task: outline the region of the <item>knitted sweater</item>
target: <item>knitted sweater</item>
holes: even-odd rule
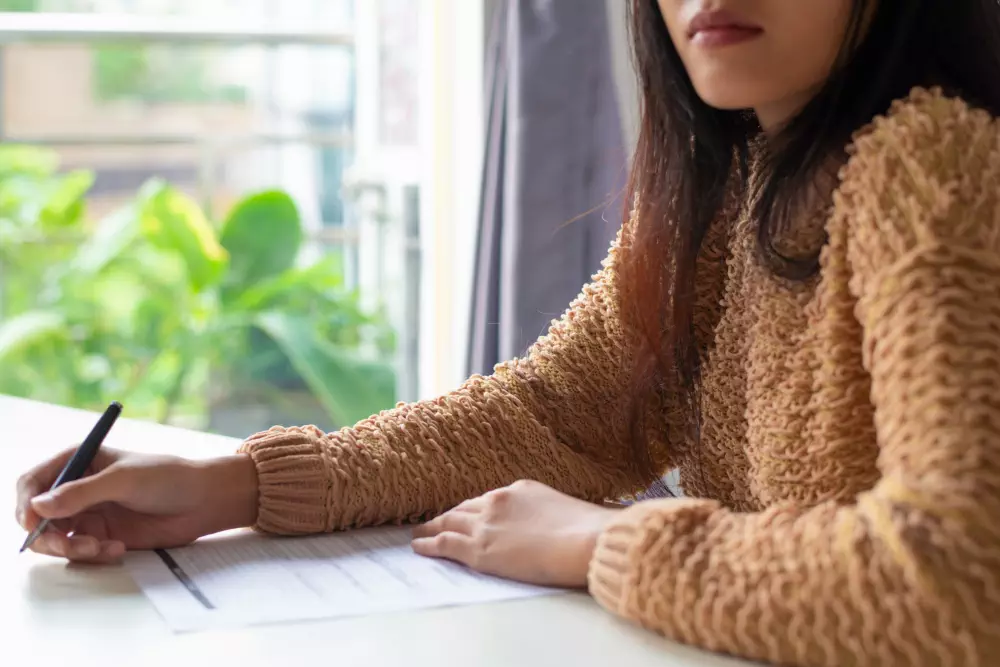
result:
[[[659,415],[664,434],[651,448],[660,468],[679,467],[686,499],[647,500],[622,511],[601,536],[590,566],[589,589],[610,611],[680,641],[749,658],[799,665],[978,665],[1000,658],[1000,166],[1000,126],[992,117],[936,90],[917,89],[856,135],[832,202],[818,227],[827,234],[818,277],[801,283],[776,278],[757,262],[746,206],[732,207],[710,233],[698,265],[695,333],[703,352],[700,443],[688,448],[670,424],[678,413],[668,408]],[[597,277],[525,357],[498,365],[491,377],[473,377],[450,395],[393,409],[328,435],[313,427],[275,428],[247,439],[242,448],[255,460],[260,484],[259,529],[295,535],[421,518],[520,478],[530,478],[592,502],[634,492],[649,483],[631,457],[627,388],[636,340],[619,322],[616,295],[617,247],[629,242],[628,223]]]

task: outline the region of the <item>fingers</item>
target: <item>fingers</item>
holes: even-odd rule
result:
[[[417,538],[427,538],[445,532],[457,533],[468,536],[472,535],[477,519],[476,514],[460,510],[457,508],[413,529],[413,535]]]
[[[71,447],[23,474],[17,483],[16,519],[27,532],[33,530],[42,518],[54,519],[47,530],[30,547],[34,552],[85,563],[112,563],[120,560],[126,550],[122,541],[101,539],[107,534],[102,522],[86,521],[87,516],[79,517],[79,513],[94,505],[112,500],[124,491],[123,481],[110,470],[62,486],[50,492],[46,492],[77,448]],[[95,468],[112,463],[114,454],[106,453],[100,466],[95,460]]]
[[[30,500],[30,508],[41,517],[53,519],[71,517],[101,503],[119,500],[127,490],[122,476],[116,474],[112,468],[92,476],[64,484],[58,488],[35,497]]]
[[[485,496],[479,496],[464,501],[450,511],[453,512],[480,512],[485,506],[487,502]]]
[[[90,535],[74,535],[68,536],[57,531],[49,529],[32,544],[30,550],[40,554],[61,558],[80,563],[107,564],[119,561],[126,551],[124,543],[114,540],[100,540]]]
[[[15,517],[17,522],[25,531],[30,532],[35,528],[40,520],[40,518],[30,506],[30,495],[23,502],[19,496],[15,510]]]
[[[79,535],[88,535],[103,541],[109,539],[107,523],[104,517],[98,512],[93,513],[87,512],[77,516],[73,520],[72,532]]]
[[[24,474],[17,480],[16,493],[17,498],[15,511],[18,524],[28,531],[33,530],[40,519],[32,509],[30,501],[45,489],[49,488],[74,452],[76,448],[67,448],[55,457],[51,458],[35,467]]]
[[[424,537],[413,540],[412,547],[417,554],[432,558],[443,558],[474,567],[473,560],[475,556],[474,540],[470,536],[452,532],[443,532],[431,537]]]
[[[45,487],[51,486],[62,469],[77,450],[77,446],[73,446],[65,449],[55,456],[39,464],[27,472],[19,481],[24,481],[33,482],[41,485]]]
[[[475,553],[473,534],[478,520],[478,513],[474,511],[475,504],[468,501],[454,509],[414,529],[412,547],[417,554],[433,558],[443,558],[471,566]]]
[[[98,555],[91,559],[80,562],[85,562],[99,564],[109,564],[119,562],[126,553],[126,547],[121,541],[113,540],[99,542],[100,548]]]
[[[96,557],[99,553],[100,544],[95,538],[87,536],[73,537],[50,530],[38,538],[32,546],[33,550],[48,555],[75,560],[83,560]]]

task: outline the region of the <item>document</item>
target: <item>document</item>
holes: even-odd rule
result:
[[[504,580],[477,573],[457,564],[418,556],[410,548],[411,530],[406,527],[387,527],[298,538],[281,538],[245,532],[203,540],[182,548],[128,554],[124,565],[167,623],[176,631],[183,632],[245,625],[348,616],[455,605],[475,604],[553,594],[559,591]]]

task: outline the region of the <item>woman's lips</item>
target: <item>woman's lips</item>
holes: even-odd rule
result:
[[[748,22],[731,12],[725,10],[701,11],[691,18],[688,31],[689,37],[694,45],[708,47],[713,47],[730,45],[748,41],[760,36],[765,31],[759,26]]]
[[[752,40],[764,33],[761,28],[755,28],[739,26],[727,26],[710,28],[694,32],[690,41],[697,46],[710,47],[718,47],[736,44]]]

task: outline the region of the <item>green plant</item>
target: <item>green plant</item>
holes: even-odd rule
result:
[[[93,49],[93,82],[95,95],[99,100],[139,99],[148,103],[194,103],[217,102],[242,104],[247,101],[248,92],[245,86],[215,83],[208,77],[210,56],[203,50],[185,46],[152,46],[137,44],[94,44]],[[71,8],[62,3],[42,5],[39,0],[0,0],[0,12],[13,12],[64,11]]]
[[[189,47],[152,46],[131,44],[98,44],[93,50],[94,91],[97,98],[106,101],[122,99],[138,99],[148,103],[198,103],[217,102],[242,104],[247,101],[247,89],[241,86],[214,82],[210,76],[210,55],[202,50]]]
[[[212,224],[193,200],[163,182],[149,182],[127,206],[94,224],[86,217],[85,198],[93,179],[88,172],[57,173],[54,155],[31,148],[0,145],[0,392],[88,408],[102,408],[110,399],[127,402],[130,414],[167,422],[179,414],[204,416],[214,403],[242,396],[265,396],[280,403],[284,392],[305,387],[327,411],[332,426],[350,424],[394,402],[394,373],[386,360],[393,348],[393,337],[383,318],[361,308],[357,294],[345,287],[339,260],[333,255],[305,267],[298,264],[303,235],[296,204],[282,191],[254,193],[236,205],[220,226]]]
[[[34,12],[38,10],[38,0],[0,0],[0,11],[7,12]]]

